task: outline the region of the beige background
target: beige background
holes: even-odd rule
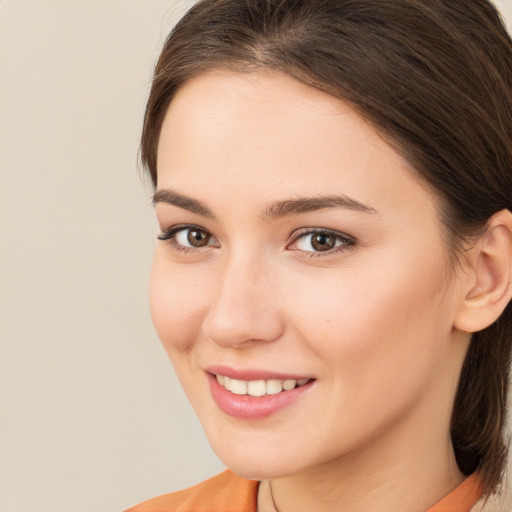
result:
[[[173,376],[171,368],[151,326],[147,303],[147,281],[155,229],[149,200],[151,187],[143,184],[136,170],[136,154],[143,110],[152,68],[160,47],[173,22],[193,2],[185,0],[0,0],[0,406],[0,512],[103,512],[119,510],[144,499],[189,485],[221,470]],[[512,21],[512,0],[497,1],[505,15]]]

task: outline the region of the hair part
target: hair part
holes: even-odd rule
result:
[[[503,209],[512,209],[512,44],[498,12],[487,0],[253,0],[203,0],[194,5],[168,37],[157,64],[145,115],[141,145],[141,161],[157,187],[157,152],[161,127],[168,107],[178,89],[193,77],[217,68],[224,68],[244,73],[263,68],[282,71],[301,82],[346,101],[382,135],[385,140],[410,162],[415,170],[433,189],[441,200],[441,215],[451,256],[455,259],[463,255],[468,243],[482,233],[492,215]],[[503,437],[512,341],[512,303],[503,314],[493,325],[473,335],[461,374],[452,416],[451,435],[459,469],[466,474],[479,471],[488,495],[501,481],[507,450]]]

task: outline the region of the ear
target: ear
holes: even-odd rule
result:
[[[503,209],[492,217],[486,231],[474,246],[469,251],[469,266],[462,278],[462,288],[461,301],[457,310],[454,322],[454,327],[460,330],[468,332],[477,332],[491,325],[502,313],[511,299],[512,295],[512,212]]]

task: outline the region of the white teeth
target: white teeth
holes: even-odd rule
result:
[[[257,381],[249,381],[247,387],[247,393],[252,396],[258,397],[260,396],[264,396],[267,392],[267,386],[265,381],[264,380],[261,380]]]
[[[248,383],[247,381],[238,380],[234,379],[230,379],[230,391],[235,394],[242,395],[247,395]]]
[[[276,394],[280,393],[283,389],[282,381],[276,379],[272,379],[272,380],[267,381],[266,388],[267,386],[267,394]]]
[[[295,388],[297,381],[292,379],[288,380],[285,380],[283,383],[283,389],[287,391]]]
[[[237,395],[249,395],[255,397],[261,397],[267,395],[277,394],[283,391],[289,391],[293,389],[297,386],[302,386],[309,382],[310,379],[301,379],[297,380],[293,379],[281,380],[276,379],[264,380],[247,381],[235,379],[220,375],[216,375],[216,379],[219,385]]]

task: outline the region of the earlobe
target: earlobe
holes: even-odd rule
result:
[[[512,295],[512,213],[507,210],[503,210],[493,215],[486,231],[471,250],[470,259],[470,267],[464,278],[465,280],[461,296],[461,301],[455,317],[454,327],[460,330],[468,332],[477,332],[491,325],[501,314],[511,299]]]

